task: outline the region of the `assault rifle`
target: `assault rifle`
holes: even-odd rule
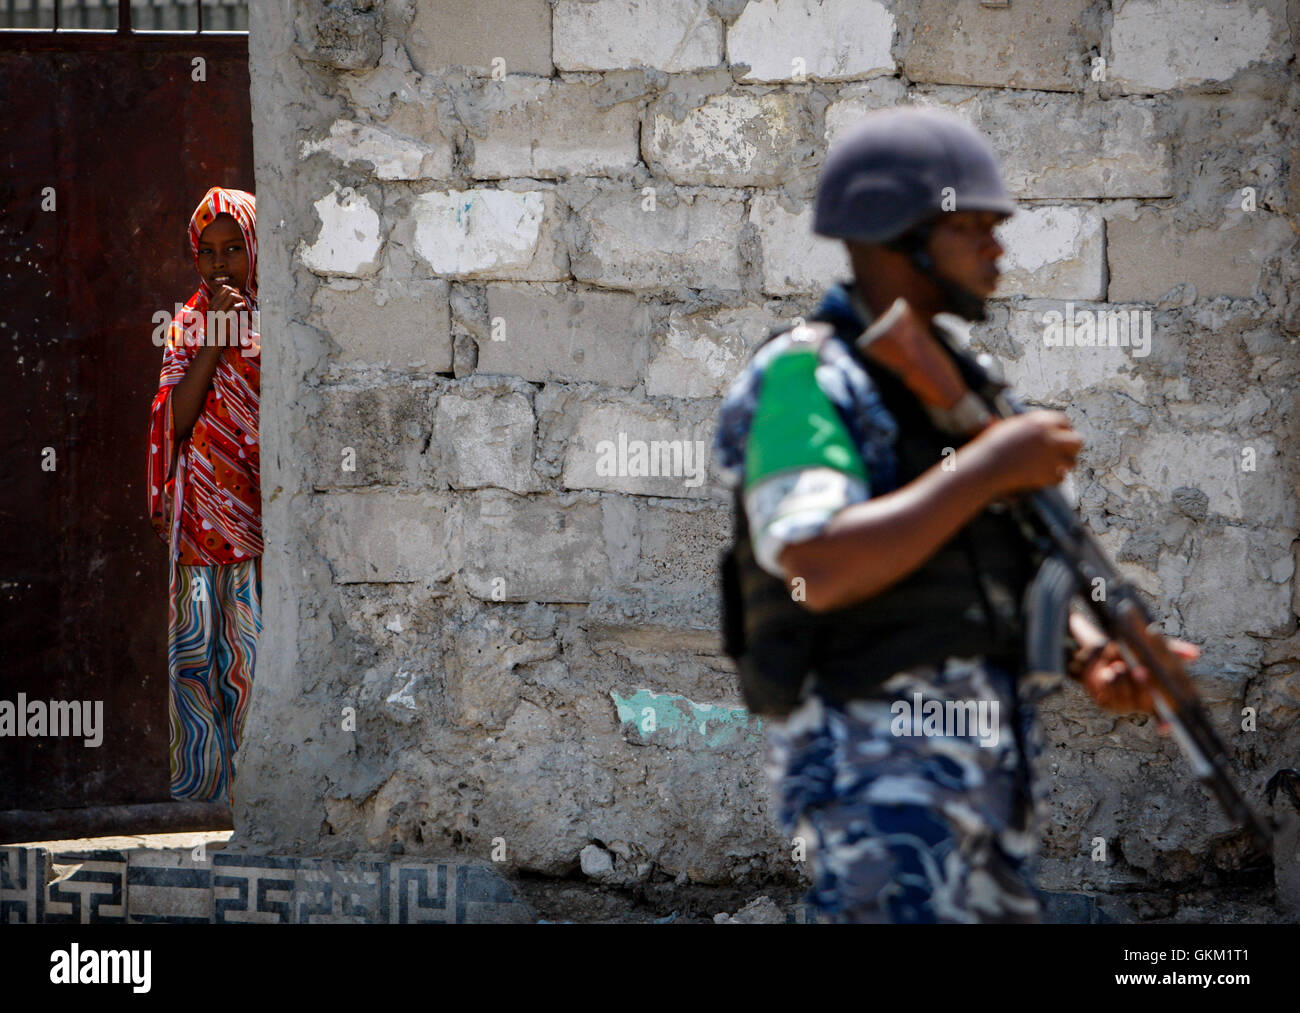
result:
[[[1150,673],[1156,710],[1169,727],[1199,780],[1210,790],[1231,822],[1248,829],[1256,845],[1267,855],[1271,846],[1272,827],[1251,808],[1232,779],[1223,743],[1214,730],[1181,658],[1171,651],[1137,589],[1118,570],[1058,487],[1040,489],[1022,497],[1021,517],[1031,529],[1045,560],[1027,594],[1026,653],[1030,671],[1061,673],[1064,667],[1065,637],[1071,603],[1077,598],[1086,605],[1103,631],[1117,644],[1131,667],[1136,663]],[[975,356],[965,349],[960,332],[937,316],[934,331],[940,335],[968,386],[998,418],[1029,411],[1001,379],[990,355]],[[1101,596],[1092,593],[1096,587],[1105,590]]]

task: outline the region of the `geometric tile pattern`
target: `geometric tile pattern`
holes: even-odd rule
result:
[[[293,923],[293,897],[298,859],[222,853],[212,853],[213,921],[220,924],[241,923]]]
[[[390,865],[384,862],[348,863],[321,860],[304,860],[298,866],[295,877],[294,906],[296,923],[365,924],[385,924],[389,922],[390,900]]]
[[[312,924],[531,923],[536,919],[499,872],[489,864],[406,861],[355,862],[184,849],[135,849],[128,851],[51,852],[38,848],[0,846],[0,924],[47,923],[245,923]]]
[[[186,850],[135,849],[129,853],[127,876],[128,922],[133,923],[207,923],[212,921],[213,903],[211,855],[198,849]]]
[[[126,887],[127,855],[121,851],[84,851],[50,854],[49,873],[45,888],[43,921],[47,923],[126,923]]]
[[[38,923],[43,920],[46,852],[44,848],[0,847],[0,924],[24,924]]]
[[[355,862],[184,849],[148,849],[59,852],[20,846],[0,846],[0,924],[67,923],[250,923],[311,924],[532,923],[536,917],[514,893],[508,881],[490,864],[431,863],[414,860]],[[1111,921],[1090,895],[1042,891],[1045,923],[1095,923]],[[814,924],[814,910],[800,903],[787,916],[788,923]]]

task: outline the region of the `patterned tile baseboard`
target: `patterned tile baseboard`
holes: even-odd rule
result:
[[[50,852],[42,848],[0,847],[0,924],[51,922],[87,924],[105,922],[128,923],[532,923],[536,917],[497,870],[485,864],[398,862],[341,862],[317,859],[183,850],[141,849],[126,851]]]
[[[0,846],[0,924],[38,923],[318,923],[399,924],[436,923],[532,923],[538,919],[497,870],[488,864],[423,863],[416,861],[341,862],[318,859],[209,852],[201,848],[54,852],[38,847]],[[1091,896],[1065,892],[1044,893],[1046,923],[1092,923],[1112,921]],[[787,923],[815,923],[814,912],[802,903],[787,913]]]
[[[86,852],[44,852],[47,857],[43,923],[125,923],[127,919],[127,892],[126,885],[127,853],[120,851],[90,851]]]
[[[42,848],[2,847],[0,851],[0,924],[36,923],[43,921],[47,852]]]

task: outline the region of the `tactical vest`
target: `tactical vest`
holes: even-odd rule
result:
[[[946,658],[982,656],[1018,675],[1023,657],[1022,601],[1036,570],[1036,554],[1012,514],[996,503],[975,517],[920,568],[872,598],[835,610],[815,614],[793,599],[787,584],[762,569],[754,558],[741,487],[737,487],[733,507],[735,539],[722,561],[725,649],[739,667],[744,703],[755,714],[787,714],[800,700],[806,679],[813,680],[808,688],[836,704],[873,695],[891,674],[923,664],[941,664]],[[842,330],[829,340],[843,340],[874,382],[886,407],[898,422],[898,486],[905,485],[942,460],[945,448],[958,448],[965,439],[937,429],[909,390],[892,374],[859,355],[851,335]]]

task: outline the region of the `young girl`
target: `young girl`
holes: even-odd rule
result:
[[[255,197],[243,191],[214,187],[206,194],[190,218],[189,237],[202,285],[170,323],[158,391],[152,403],[149,439],[150,518],[157,533],[170,548],[169,668],[170,768],[171,794],[174,799],[231,801],[234,755],[238,747],[250,697],[261,618],[261,556],[263,549],[260,509],[259,440],[260,341],[254,314],[257,308]],[[226,314],[228,329],[214,323],[215,314]]]

